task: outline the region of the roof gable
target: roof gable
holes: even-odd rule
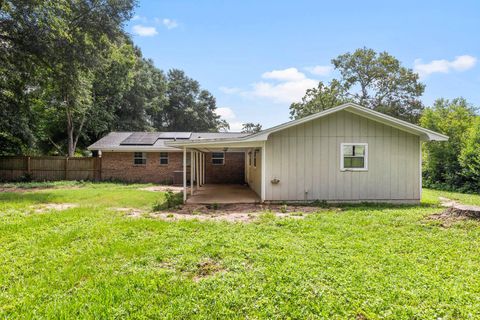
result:
[[[410,123],[358,105],[354,103],[347,103],[339,106],[322,111],[303,118],[284,123],[252,135],[247,137],[248,140],[267,140],[270,134],[276,132],[301,124],[338,112],[343,110],[381,123],[398,129],[407,132],[420,136],[423,141],[448,141],[448,136],[433,131]]]
[[[334,113],[344,110],[381,123],[415,135],[418,135],[422,141],[448,141],[448,136],[436,132],[384,114],[361,106],[354,103],[348,103],[322,111],[303,118],[284,123],[248,136],[232,139],[206,139],[199,141],[183,141],[167,142],[167,145],[179,147],[184,146],[192,146],[210,144],[212,145],[225,143],[234,144],[244,144],[250,142],[266,141],[270,134],[317,119],[321,118]]]

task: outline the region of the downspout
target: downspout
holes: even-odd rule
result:
[[[264,141],[263,144],[262,148],[261,167],[261,201],[262,203],[265,201],[266,195],[266,151],[265,149],[266,145],[266,141]]]
[[[183,150],[183,202],[186,203],[187,197],[187,181],[186,162],[186,148],[184,145]]]

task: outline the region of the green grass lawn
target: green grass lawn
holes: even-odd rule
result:
[[[425,203],[418,206],[354,206],[307,215],[305,219],[277,218],[268,213],[255,223],[240,223],[188,221],[168,222],[151,218],[132,218],[108,208],[115,207],[133,207],[148,210],[155,201],[164,199],[161,193],[138,190],[143,185],[99,184],[86,183],[69,185],[55,184],[52,189],[0,194],[0,318],[205,318],[294,318],[373,319],[380,318],[403,319],[451,319],[480,317],[480,223],[476,221],[460,221],[447,228],[425,217],[442,210],[436,205],[438,196],[454,198],[473,204],[480,204],[480,197],[424,190]],[[45,203],[77,203],[78,207],[65,210],[35,213],[34,208]]]

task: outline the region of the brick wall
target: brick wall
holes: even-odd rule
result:
[[[102,152],[102,180],[117,180],[131,182],[141,182],[160,183],[164,184],[173,182],[174,171],[183,171],[183,156],[182,152],[169,152],[169,161],[168,165],[160,165],[160,152],[148,152],[147,155],[146,165],[134,165],[133,160],[133,152]]]
[[[183,152],[169,152],[169,161],[168,165],[160,165],[160,152],[148,152],[147,155],[146,165],[134,165],[133,160],[133,152],[103,152],[101,165],[102,171],[102,180],[117,180],[129,182],[142,182],[159,183],[163,184],[173,182],[174,171],[183,171]],[[205,158],[205,177],[206,183],[238,183],[243,184],[245,180],[244,175],[245,162],[243,152],[227,152],[225,155],[225,165],[213,165],[211,159],[211,153],[206,153]],[[190,179],[189,173],[186,178]]]
[[[245,156],[244,152],[225,152],[225,161],[224,165],[216,165],[212,164],[211,153],[206,153],[205,158],[205,177],[206,183],[238,183],[243,184],[245,181],[244,175],[245,165]]]

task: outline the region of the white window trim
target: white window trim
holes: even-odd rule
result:
[[[340,148],[340,170],[343,171],[368,171],[368,143],[341,143]],[[344,146],[364,146],[365,148],[364,163],[365,167],[363,168],[345,168],[344,165]]]
[[[134,152],[133,155],[133,165],[136,166],[146,166],[147,160],[147,153],[145,152]],[[143,164],[136,164],[135,161],[136,159],[140,159],[145,160],[145,163]],[[141,153],[143,155],[140,157],[136,157],[135,154],[137,153]]]
[[[212,165],[224,165],[225,163],[225,152],[212,152],[212,157],[211,156]],[[213,157],[214,153],[221,153],[223,154],[223,158],[215,158],[214,155]],[[214,163],[213,159],[214,160],[215,159],[222,159],[222,163],[221,164],[219,163]]]

